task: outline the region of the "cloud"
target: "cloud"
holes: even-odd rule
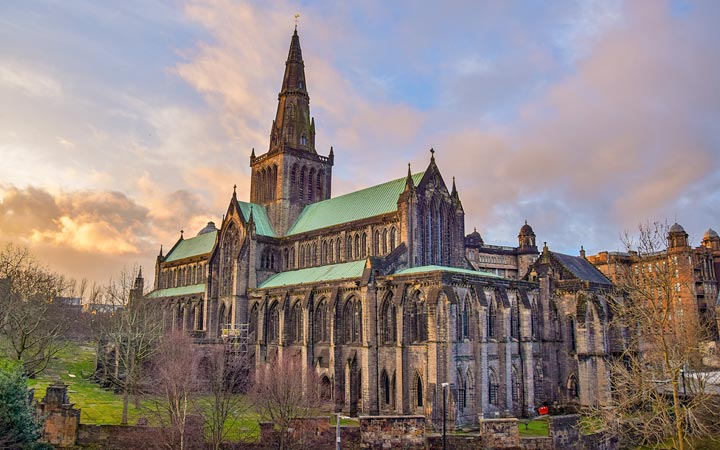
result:
[[[47,75],[28,68],[18,66],[7,61],[2,61],[0,64],[0,85],[8,89],[18,90],[29,96],[43,98],[55,98],[62,95],[62,88],[60,83],[56,80]]]
[[[461,173],[459,187],[470,221],[500,230],[508,216],[548,223],[546,238],[573,248],[572,233],[577,232],[577,237],[603,245],[616,240],[617,230],[633,227],[637,222],[671,216],[680,201],[693,204],[684,220],[695,228],[708,227],[695,222],[707,206],[706,197],[688,198],[687,193],[695,190],[695,185],[718,171],[718,135],[705,125],[710,117],[718,118],[720,93],[715,87],[720,71],[720,59],[711,55],[719,36],[713,21],[702,17],[717,17],[716,7],[705,5],[714,11],[705,11],[699,5],[690,15],[676,16],[662,2],[632,2],[627,7],[622,18],[603,34],[595,37],[593,43],[572,72],[545,86],[540,93],[527,99],[514,120],[480,131],[473,129],[457,130],[446,135],[443,146],[456,152],[445,172]],[[599,237],[598,226],[606,234]]]

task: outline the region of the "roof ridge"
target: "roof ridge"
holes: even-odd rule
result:
[[[309,204],[305,206],[298,217],[285,235],[288,236],[356,221],[392,212],[397,210],[397,203],[405,185],[406,177],[401,177],[354,191],[322,201]],[[422,171],[411,176],[416,179],[422,179],[426,172]]]
[[[309,206],[327,202],[338,199],[342,199],[344,197],[358,193],[362,193],[364,191],[372,189],[388,184],[406,180],[408,176],[404,176],[399,178],[379,183],[378,184],[369,186],[353,191],[334,197],[324,200],[315,202],[305,207]],[[412,178],[418,177],[422,177],[426,171],[421,171],[411,175]]]

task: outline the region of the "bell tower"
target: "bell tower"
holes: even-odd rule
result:
[[[281,89],[278,98],[278,107],[270,132],[269,150],[264,154],[256,156],[254,148],[250,157],[251,175],[250,202],[265,206],[275,231],[279,235],[284,235],[292,225],[306,205],[330,198],[332,169],[334,157],[332,147],[327,157],[319,155],[315,148],[315,123],[309,109],[309,99],[299,38],[296,27],[292,36]]]

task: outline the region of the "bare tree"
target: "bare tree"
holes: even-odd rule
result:
[[[61,339],[66,323],[53,315],[52,300],[67,290],[70,284],[61,276],[42,267],[27,249],[9,244],[0,251],[0,280],[3,280],[0,289],[0,329],[2,350],[14,359],[22,363],[25,374],[32,378],[44,370],[51,359],[65,344]]]
[[[197,447],[203,439],[191,425],[190,418],[195,416],[194,400],[200,387],[200,382],[198,370],[200,358],[200,352],[189,337],[181,331],[176,331],[164,336],[158,351],[153,359],[152,391],[159,396],[153,401],[153,411],[156,415],[157,420],[162,424],[165,438],[163,443],[166,448],[184,450]]]
[[[115,311],[103,325],[98,353],[100,362],[106,372],[101,375],[121,392],[123,400],[123,407],[121,424],[128,424],[129,401],[132,396],[137,399],[142,392],[150,359],[154,356],[160,342],[163,326],[158,309],[135,288],[132,278],[127,271],[122,271],[117,279],[111,281],[104,291],[104,301]]]
[[[590,411],[590,426],[603,428],[617,434],[623,444],[634,446],[638,445],[655,446],[671,441],[674,449],[684,450],[692,439],[712,436],[718,431],[720,398],[709,390],[709,385],[701,370],[702,353],[701,343],[709,338],[708,330],[698,318],[692,282],[688,275],[693,273],[687,255],[677,254],[668,246],[668,228],[663,224],[656,223],[652,225],[640,225],[638,237],[632,238],[627,232],[623,240],[628,251],[625,262],[616,264],[616,286],[619,291],[618,300],[613,306],[611,326],[623,333],[616,336],[625,340],[625,351],[610,366],[613,395],[610,405]]]
[[[243,394],[251,384],[250,364],[248,354],[242,352],[231,343],[225,343],[213,346],[207,349],[201,360],[200,367],[200,377],[203,383],[203,391],[206,395],[198,400],[200,410],[204,411],[205,421],[205,427],[209,432],[211,444],[214,450],[219,450],[223,442],[227,440],[228,432],[237,426],[241,416],[250,409],[251,404]]]
[[[279,434],[278,449],[283,450],[287,448],[288,439],[293,420],[305,418],[312,416],[319,405],[319,397],[317,377],[313,370],[303,371],[302,364],[299,358],[288,355],[283,355],[274,360],[262,365],[256,373],[256,378],[251,391],[251,397],[256,410],[262,419],[273,423]]]

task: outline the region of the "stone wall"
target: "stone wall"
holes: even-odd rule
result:
[[[412,449],[425,449],[425,416],[369,416],[360,418],[360,426],[361,448],[370,450],[395,448]]]
[[[289,435],[286,440],[286,448],[293,449],[336,450],[336,428],[330,425],[330,419],[326,417],[310,417],[312,418],[293,419],[290,425]],[[280,434],[269,421],[260,424],[260,442],[238,445],[243,449],[257,449],[276,448],[280,438]],[[360,436],[359,427],[340,426],[340,435],[343,449],[356,450],[360,449]],[[227,449],[234,448],[235,444],[228,444]]]
[[[80,424],[77,441],[77,446],[83,448],[94,448],[112,450],[140,450],[149,447],[149,443],[155,442],[156,444],[160,439],[160,430],[154,427],[138,426],[106,425],[94,425]]]
[[[505,419],[488,419],[480,421],[481,434],[483,438],[484,445],[488,448],[520,448],[520,441],[518,423],[518,419],[514,418],[507,418]]]
[[[579,426],[579,415],[567,415],[565,416],[551,416],[549,420],[549,430],[553,443],[554,448],[572,450],[582,450],[583,448]]]
[[[538,437],[522,437],[520,440],[520,445],[523,450],[554,450],[552,438],[548,436],[546,437],[536,436]]]

